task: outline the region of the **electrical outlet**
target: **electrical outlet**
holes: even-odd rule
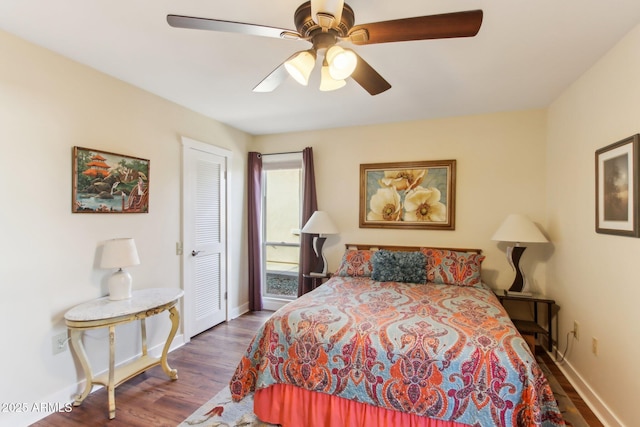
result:
[[[52,351],[54,355],[64,352],[68,349],[68,334],[66,331],[56,335],[52,337]]]
[[[592,353],[596,356],[598,356],[599,349],[598,348],[598,340],[596,337],[592,337]]]
[[[574,320],[573,329],[573,334],[576,340],[579,340],[579,324],[578,322]]]

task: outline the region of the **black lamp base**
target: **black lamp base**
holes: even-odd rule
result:
[[[531,295],[527,288],[526,279],[520,268],[519,263],[521,257],[526,248],[521,246],[516,246],[512,247],[508,247],[507,254],[510,265],[515,269],[516,275],[512,284],[508,291],[510,295],[514,294],[527,295]]]
[[[318,259],[317,263],[314,269],[310,274],[317,277],[324,277],[327,273],[327,262],[322,250],[326,237],[316,236],[318,237],[314,237],[313,244],[314,251]]]

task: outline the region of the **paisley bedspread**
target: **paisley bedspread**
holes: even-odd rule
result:
[[[234,400],[240,400],[249,392],[281,383],[399,411],[437,419],[482,426],[555,426],[564,425],[550,388],[534,358],[497,299],[488,288],[433,284],[413,284],[393,282],[377,282],[368,278],[334,277],[324,285],[283,307],[268,320],[254,338],[229,384]]]

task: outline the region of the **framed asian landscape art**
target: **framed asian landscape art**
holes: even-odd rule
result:
[[[637,134],[595,151],[596,186],[596,232],[600,233],[634,237],[640,237],[640,230],[638,226],[639,214],[639,199],[638,162],[640,143],[640,135]]]
[[[149,184],[150,160],[92,149],[80,147],[73,147],[73,154],[72,213],[149,213]]]
[[[360,164],[360,219],[359,223],[361,228],[391,228],[455,230],[455,204],[456,160],[440,160],[438,161],[428,161],[364,164]]]

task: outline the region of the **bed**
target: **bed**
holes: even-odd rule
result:
[[[450,426],[565,426],[551,390],[528,346],[491,290],[481,282],[481,263],[484,258],[480,250],[393,246],[347,245],[340,267],[326,283],[277,311],[258,331],[230,381],[231,395],[236,402],[254,391],[254,411],[262,421],[287,427],[316,426]]]

